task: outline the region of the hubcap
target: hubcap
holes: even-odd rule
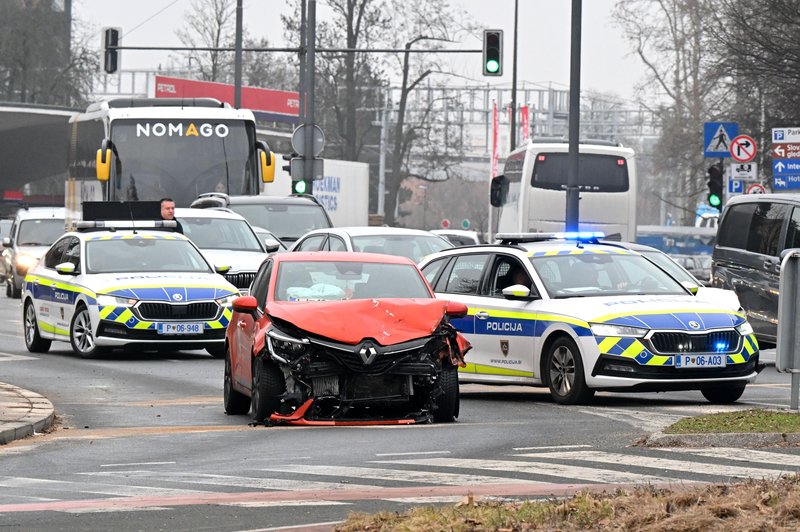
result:
[[[29,346],[33,343],[36,331],[37,326],[35,312],[32,304],[29,304],[26,309],[25,316],[25,337],[26,341]]]
[[[72,332],[75,346],[76,346],[79,352],[84,353],[92,351],[95,346],[89,315],[87,310],[81,310],[75,319]]]
[[[567,347],[561,346],[553,353],[550,370],[550,379],[554,389],[558,394],[563,396],[569,394],[573,386],[575,379],[575,360],[571,351]]]

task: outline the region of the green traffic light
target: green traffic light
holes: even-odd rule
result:
[[[488,60],[485,67],[486,71],[490,73],[495,73],[499,71],[499,69],[500,65],[498,61],[494,60]]]
[[[298,194],[304,194],[306,191],[306,185],[305,181],[297,181],[294,186],[294,192]]]
[[[709,204],[714,207],[718,207],[721,203],[721,199],[718,195],[714,194],[710,194],[708,197]]]

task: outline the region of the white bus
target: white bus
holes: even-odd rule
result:
[[[491,225],[492,233],[537,232],[556,232],[565,230],[568,159],[568,143],[562,140],[534,139],[511,153],[505,162],[504,173],[492,180],[490,197]],[[623,241],[636,241],[636,200],[637,180],[634,150],[604,141],[584,141],[579,144],[579,231],[603,231],[607,236],[618,235]]]
[[[70,120],[69,177],[75,180],[100,180],[103,184],[103,200],[157,200],[167,196],[173,198],[179,206],[186,206],[201,193],[218,191],[233,194],[259,194],[261,182],[271,182],[274,178],[275,156],[264,142],[257,139],[255,118],[251,110],[235,109],[212,98],[149,98],[135,99],[125,98],[92,103],[84,113],[78,113]]]

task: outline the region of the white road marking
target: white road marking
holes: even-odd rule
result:
[[[149,506],[147,507],[133,507],[129,508],[123,507],[97,508],[81,508],[58,510],[60,513],[75,514],[113,513],[124,512],[160,511],[169,510],[174,510],[174,508],[164,507]]]
[[[217,505],[224,506],[231,506],[249,508],[272,507],[290,507],[313,506],[327,506],[350,505],[353,503],[338,501],[316,500],[308,500],[304,501],[252,501],[225,503],[217,503]]]
[[[544,457],[567,460],[575,460],[649,468],[678,472],[701,473],[720,476],[751,478],[772,478],[787,472],[780,470],[702,463],[648,456],[596,451],[579,451],[567,453],[522,454],[517,456],[531,457],[540,459]],[[704,465],[706,470],[701,469]]]
[[[15,488],[36,487],[39,491],[52,490],[101,494],[119,496],[138,496],[173,495],[207,493],[197,490],[189,490],[155,487],[128,485],[106,484],[87,484],[83,482],[66,481],[20,477],[4,477],[0,482],[0,487]]]
[[[556,464],[544,462],[497,460],[465,459],[431,458],[429,459],[406,460],[391,462],[378,462],[411,465],[445,467],[454,467],[473,470],[477,469],[482,470],[510,472],[534,475],[543,475],[559,477],[567,483],[568,479],[576,479],[593,482],[606,483],[637,483],[670,482],[675,481],[678,477],[655,476],[644,474],[638,474],[621,471],[605,470],[590,467]],[[542,457],[542,454],[530,454],[534,457]],[[512,479],[503,479],[506,483]],[[526,482],[520,479],[513,479],[521,482]]]
[[[31,360],[39,360],[39,357],[34,357],[22,355],[12,354],[10,353],[0,352],[0,362],[12,361]]]
[[[478,475],[424,471],[389,469],[366,467],[325,466],[319,465],[294,465],[290,464],[277,468],[269,468],[264,470],[292,473],[308,474],[365,479],[416,482],[443,485],[493,484],[525,483],[541,484],[537,481]],[[378,461],[374,463],[401,464],[423,462],[430,460],[445,460],[449,462],[458,463],[461,468],[472,468],[473,461],[462,459],[432,458],[428,459],[393,461]]]
[[[417,452],[392,453],[377,453],[374,455],[378,457],[399,456],[427,455],[432,454],[450,454],[452,451],[421,451]]]
[[[570,449],[587,448],[591,448],[592,445],[585,444],[583,445],[573,445],[551,446],[529,447],[517,447],[511,448],[515,451],[526,451],[547,450]]]
[[[464,501],[464,496],[441,496],[439,497],[416,497],[394,498],[389,498],[381,499],[382,501],[386,501],[399,503],[425,505],[439,503],[458,503]]]
[[[168,461],[166,462],[151,462],[129,463],[105,464],[101,464],[100,467],[130,467],[134,466],[155,465],[160,465],[177,464],[173,461]]]
[[[749,449],[722,447],[716,447],[714,448],[665,448],[660,450],[678,453],[687,453],[700,456],[724,459],[739,462],[749,462],[759,464],[776,464],[800,468],[800,455],[796,455],[764,451]]]

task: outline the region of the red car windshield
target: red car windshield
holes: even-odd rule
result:
[[[277,285],[274,299],[278,301],[332,301],[352,299],[391,298],[433,298],[418,269],[412,264],[365,263],[344,261],[338,262],[302,261],[281,262],[278,271]]]

